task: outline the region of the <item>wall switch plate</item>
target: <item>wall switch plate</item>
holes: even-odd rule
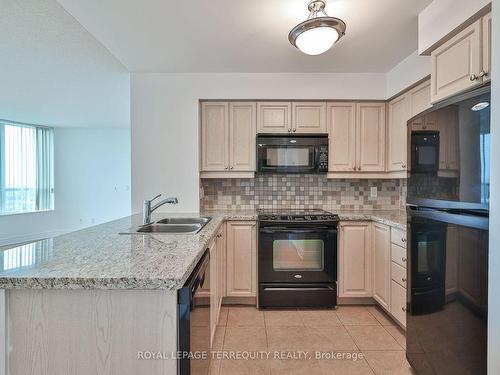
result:
[[[376,198],[378,194],[378,190],[376,186],[375,187],[371,187],[370,191],[370,195],[372,198]]]

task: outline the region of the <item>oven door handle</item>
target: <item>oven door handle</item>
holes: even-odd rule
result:
[[[277,233],[288,233],[295,234],[312,233],[325,232],[336,233],[337,231],[336,229],[328,227],[324,226],[326,227],[317,227],[313,229],[301,228],[287,228],[289,229],[283,228],[278,229],[266,228],[262,228],[260,229],[260,233],[272,234]]]

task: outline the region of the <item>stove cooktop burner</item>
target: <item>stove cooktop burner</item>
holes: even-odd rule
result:
[[[323,210],[287,210],[279,211],[261,210],[258,216],[258,220],[265,221],[281,221],[296,222],[305,221],[309,222],[320,221],[338,221],[338,216]]]

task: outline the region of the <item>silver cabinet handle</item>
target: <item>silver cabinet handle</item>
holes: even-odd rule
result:
[[[297,129],[295,128],[294,127],[293,132],[296,132]]]
[[[230,168],[228,167],[226,167],[223,169],[227,170]]]
[[[471,74],[470,77],[470,81],[474,81],[478,79],[478,76],[474,75],[476,74]]]
[[[406,164],[402,164],[402,168],[405,169],[406,169]]]
[[[403,262],[406,262],[407,260],[407,258],[405,257],[403,257],[401,258]]]
[[[406,312],[406,308],[404,307],[402,307],[402,311],[405,312]]]
[[[289,127],[288,132],[291,132],[293,130],[290,128]]]
[[[353,167],[353,170],[356,170],[356,167]]]
[[[402,282],[406,283],[405,282],[408,280],[406,278],[402,278]]]
[[[485,71],[481,71],[479,74],[479,77],[482,78],[488,75],[489,74]]]
[[[358,167],[358,171],[361,171],[361,167]]]
[[[230,167],[231,171],[234,167],[232,166]]]
[[[404,244],[406,242],[406,238],[401,238],[401,240]]]

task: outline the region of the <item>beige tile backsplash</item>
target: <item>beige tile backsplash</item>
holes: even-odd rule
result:
[[[306,209],[321,208],[327,210],[352,210],[356,209],[373,210],[382,210],[403,208],[406,201],[406,180],[402,179],[378,180],[361,180],[329,179],[322,175],[289,174],[283,175],[259,175],[252,179],[202,179],[201,183],[204,190],[204,196],[200,202],[200,208],[204,210],[219,209],[224,210],[237,209],[241,210],[252,209]],[[371,187],[377,187],[377,197],[371,197],[370,192]]]

